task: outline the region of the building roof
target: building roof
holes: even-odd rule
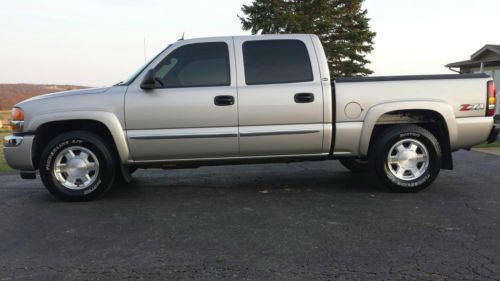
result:
[[[471,59],[452,63],[445,65],[449,68],[470,67],[480,67],[481,63],[482,63],[486,66],[496,65],[500,65],[500,45],[488,44],[483,47],[471,55]],[[488,59],[480,59],[489,53]]]
[[[500,55],[500,45],[496,45],[488,44],[473,54],[471,57],[472,60],[476,59],[482,55],[487,51],[489,51],[497,54]]]
[[[500,65],[500,59],[496,60],[484,61],[481,61],[469,60],[451,63],[444,66],[450,68],[469,67],[480,67],[481,63],[483,63],[485,67],[486,66],[493,66]]]

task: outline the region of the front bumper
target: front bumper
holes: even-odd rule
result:
[[[8,165],[12,168],[17,170],[28,171],[33,171],[35,170],[32,159],[32,151],[33,147],[34,135],[16,136],[14,135],[4,136],[4,146],[3,150],[5,159]]]

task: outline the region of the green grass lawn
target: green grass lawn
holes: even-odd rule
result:
[[[10,134],[10,130],[5,128],[0,128],[0,173],[10,172],[14,171],[6,164],[4,157],[3,148],[3,137],[6,135]],[[2,120],[7,119],[10,115],[10,111],[0,111],[0,120]]]
[[[4,157],[3,150],[3,137],[6,135],[10,134],[10,131],[0,129],[0,173],[10,172],[14,171],[6,164]]]
[[[475,147],[477,148],[489,148],[500,147],[500,141],[495,142],[490,144],[482,144]]]

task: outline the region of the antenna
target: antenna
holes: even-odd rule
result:
[[[185,32],[183,32],[182,37],[177,41],[181,41],[184,40]]]
[[[144,59],[144,63],[146,63],[146,39],[144,36],[143,45]]]

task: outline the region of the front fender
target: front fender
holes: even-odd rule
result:
[[[433,111],[441,115],[446,123],[448,130],[451,145],[457,142],[458,136],[457,123],[456,125],[453,109],[450,105],[440,101],[397,101],[395,102],[390,102],[377,105],[370,108],[367,113],[364,120],[360,139],[359,150],[361,156],[367,156],[368,154],[371,137],[376,124],[381,116],[387,113],[396,111],[413,110],[420,110]]]
[[[130,160],[130,155],[126,138],[123,128],[118,118],[112,113],[104,111],[73,111],[69,112],[56,112],[33,116],[25,128],[25,131],[30,132],[36,132],[41,125],[51,122],[78,120],[90,120],[99,122],[106,126],[110,132],[113,138],[122,163],[124,163]]]

